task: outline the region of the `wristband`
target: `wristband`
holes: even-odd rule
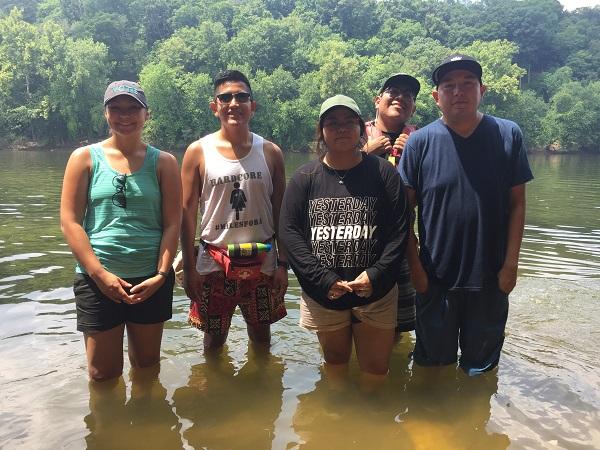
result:
[[[289,270],[289,263],[287,261],[279,260],[278,258],[277,263],[278,268],[279,266],[283,267],[287,270]]]
[[[168,278],[169,274],[168,272],[161,271],[157,271],[157,275],[159,275],[165,278]]]

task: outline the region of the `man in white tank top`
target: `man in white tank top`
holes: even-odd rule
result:
[[[241,72],[233,70],[220,73],[214,81],[214,98],[210,103],[210,108],[221,123],[221,129],[190,144],[185,153],[182,165],[183,203],[183,220],[181,234],[185,292],[191,300],[189,319],[191,324],[204,332],[204,350],[217,350],[225,343],[234,310],[239,305],[248,327],[248,335],[253,342],[268,346],[270,342],[270,325],[286,315],[283,297],[287,289],[287,258],[276,237],[281,202],[285,188],[285,169],[282,152],[279,147],[250,131],[249,122],[256,108],[249,81]],[[226,278],[222,268],[201,244],[197,257],[194,250],[199,208],[201,217],[199,229],[201,242],[224,249],[229,244],[254,242],[271,243],[272,247],[262,262],[260,278],[249,280]]]

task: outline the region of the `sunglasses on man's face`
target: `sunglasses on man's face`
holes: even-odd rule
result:
[[[225,93],[217,94],[216,97],[221,103],[229,104],[234,98],[237,103],[245,103],[250,101],[252,97],[250,93],[246,92],[239,92],[235,93]]]

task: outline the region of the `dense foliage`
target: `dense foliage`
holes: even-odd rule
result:
[[[252,128],[290,150],[305,149],[312,137],[319,104],[331,94],[344,93],[355,98],[368,118],[373,114],[372,96],[388,74],[402,71],[413,74],[423,83],[414,122],[423,126],[440,115],[431,97],[430,72],[449,52],[462,51],[477,57],[484,67],[484,82],[488,87],[483,109],[520,123],[530,148],[550,147],[577,150],[598,150],[600,146],[600,7],[565,12],[557,0],[484,0],[480,1],[438,0],[129,0],[0,0],[0,140],[7,142],[24,139],[53,144],[96,138],[106,133],[101,104],[102,92],[110,80],[127,78],[142,81],[152,110],[147,132],[149,141],[164,148],[179,149],[199,136],[215,129],[217,125],[208,108],[212,77],[224,68],[238,68],[248,73],[259,107]]]

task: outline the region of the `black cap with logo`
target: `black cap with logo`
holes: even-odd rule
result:
[[[476,75],[481,84],[482,72],[482,67],[473,57],[462,54],[452,54],[443,60],[432,73],[432,79],[435,86],[439,86],[440,82],[447,73],[453,70],[466,70],[471,72]]]
[[[397,87],[404,86],[408,87],[415,97],[417,96],[420,90],[420,84],[418,80],[412,76],[404,73],[398,73],[393,75],[392,75],[385,81],[383,85],[379,91],[379,94],[383,93],[387,88],[392,87]]]

